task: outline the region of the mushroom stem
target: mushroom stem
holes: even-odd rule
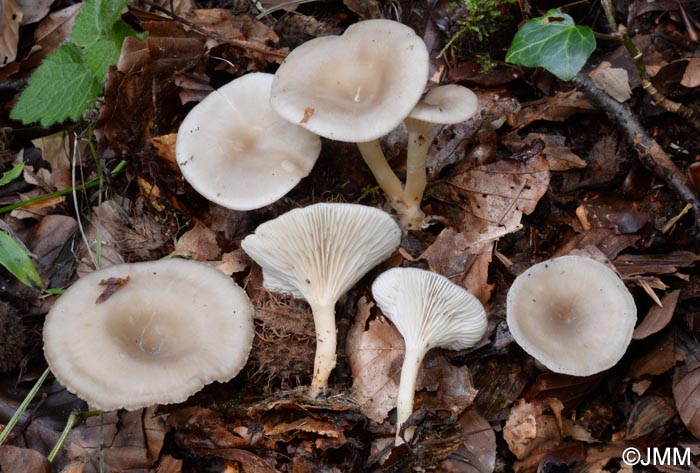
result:
[[[404,201],[407,209],[403,212],[403,217],[406,221],[402,223],[402,227],[419,229],[425,224],[425,216],[421,210],[420,206],[427,183],[426,167],[428,150],[432,141],[432,136],[436,128],[435,124],[408,117],[405,121],[408,131],[407,164],[406,183],[404,191]]]
[[[401,372],[400,382],[397,399],[397,424],[395,446],[404,443],[400,435],[402,426],[412,413],[414,400],[415,386],[419,369],[426,352],[426,349],[407,348],[404,359]]]
[[[310,303],[314,320],[317,344],[315,356],[313,377],[309,392],[310,398],[317,398],[319,395],[326,394],[327,390],[328,379],[336,364],[336,349],[337,339],[335,317],[335,302],[330,303]]]
[[[392,207],[397,210],[406,204],[403,203],[404,195],[403,185],[399,179],[388,164],[385,157],[378,139],[367,142],[359,142],[357,145],[364,160],[370,169],[378,184],[389,200]]]

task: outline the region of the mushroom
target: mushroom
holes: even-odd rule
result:
[[[254,332],[252,317],[253,308],[244,291],[221,272],[198,262],[176,259],[114,265],[91,273],[75,282],[56,302],[46,317],[43,334],[45,358],[58,381],[93,407],[102,410],[126,409],[133,410],[151,405],[181,402],[207,384],[216,381],[227,381],[237,375],[245,364],[253,342]]]
[[[426,353],[435,346],[453,350],[461,350],[474,346],[483,336],[487,327],[487,318],[485,310],[477,298],[445,277],[435,273],[415,268],[394,268],[383,273],[373,282],[372,291],[374,299],[384,315],[392,321],[404,338],[406,349],[401,375],[397,403],[397,421],[396,446],[403,442],[400,436],[401,427],[412,414],[416,380],[419,368]]]
[[[320,154],[321,142],[319,137],[308,131],[283,119],[270,108],[269,101],[273,75],[263,73],[251,73],[234,80],[209,95],[189,112],[179,128],[176,147],[176,160],[184,177],[196,191],[211,201],[231,209],[240,210],[251,210],[271,204],[286,194],[304,177],[308,175]]]
[[[478,107],[477,95],[468,88],[455,84],[436,87],[428,92],[422,100],[418,103],[405,121],[408,131],[407,167],[406,182],[402,200],[407,208],[401,214],[403,228],[421,228],[425,222],[425,217],[420,209],[420,205],[426,185],[426,164],[428,151],[434,134],[440,124],[456,124],[467,120],[476,114]]]
[[[386,161],[378,139],[398,126],[409,114],[421,97],[427,82],[429,67],[429,58],[426,44],[411,28],[391,20],[367,20],[353,24],[340,36],[328,36],[316,38],[303,44],[292,51],[277,71],[272,85],[271,102],[273,108],[286,119],[326,138],[357,143],[363,157],[393,208],[402,209],[403,186]]]
[[[637,317],[634,299],[616,273],[600,262],[582,256],[568,255],[536,264],[516,278],[507,295],[507,322],[514,339],[524,350],[549,369],[555,372],[578,376],[588,376],[610,368],[620,360],[631,340]]]
[[[293,210],[262,224],[242,241],[242,248],[263,268],[263,286],[272,292],[287,293],[306,300],[310,304],[314,320],[317,343],[312,384],[310,388],[310,396],[314,398],[327,391],[328,378],[336,363],[336,341],[335,302],[372,268],[390,256],[400,243],[401,231],[390,215],[378,209],[354,204],[321,203],[307,207]]]

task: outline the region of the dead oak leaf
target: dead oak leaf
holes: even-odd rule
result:
[[[430,194],[439,200],[457,205],[462,211],[462,220],[459,224],[460,231],[464,234],[466,248],[477,249],[490,242],[522,228],[521,221],[522,214],[529,214],[534,210],[539,200],[547,191],[550,177],[549,167],[545,158],[539,155],[524,162],[505,159],[493,163],[475,167],[450,177],[445,181],[437,184],[430,189]]]
[[[19,27],[22,21],[23,15],[21,8],[16,4],[14,0],[0,0],[0,68],[14,61],[16,57],[19,37]]]
[[[676,345],[676,357],[684,361],[682,365],[675,367],[672,389],[674,399],[680,418],[689,430],[696,438],[700,438],[700,342],[683,334],[678,337]]]

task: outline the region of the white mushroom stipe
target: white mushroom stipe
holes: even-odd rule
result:
[[[245,292],[224,274],[201,263],[177,259],[115,265],[91,273],[75,282],[56,302],[47,316],[44,328],[44,354],[52,371],[61,384],[87,402],[93,408],[106,411],[122,408],[133,410],[152,405],[181,402],[213,381],[227,381],[237,375],[247,361],[254,335],[252,316],[253,308]],[[96,302],[108,287],[100,282],[111,279],[122,284],[102,302]]]
[[[578,376],[588,376],[605,370],[615,365],[624,354],[631,340],[637,318],[637,312],[634,300],[621,279],[604,264],[583,256],[569,255],[542,262],[533,266],[517,277],[507,294],[507,320],[510,331],[516,341],[524,350],[549,369],[555,372]]]
[[[406,352],[402,368],[397,403],[397,422],[396,445],[403,443],[400,435],[401,427],[412,414],[416,380],[419,368],[426,353],[432,348],[438,347],[454,350],[466,349],[476,344],[484,335],[487,325],[487,318],[485,310],[477,298],[464,289],[438,274],[414,268],[394,268],[381,274],[372,285],[372,294],[383,314],[393,322],[405,340]]]
[[[285,195],[304,177],[308,175],[320,154],[321,142],[319,137],[297,125],[288,122],[273,111],[269,103],[273,74],[251,73],[234,80],[213,92],[191,110],[180,127],[177,138],[176,155],[177,162],[183,175],[196,191],[211,201],[231,209],[250,210],[269,205]]]
[[[307,300],[312,309],[316,331],[317,345],[312,385],[309,391],[312,398],[326,392],[328,379],[336,363],[336,343],[335,302],[372,268],[390,256],[400,243],[401,231],[389,214],[377,209],[360,205],[323,203],[288,212],[275,219],[262,224],[250,235],[243,240],[242,247],[263,269],[263,286],[273,292],[291,294],[295,297]]]

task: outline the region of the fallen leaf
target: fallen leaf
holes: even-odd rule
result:
[[[700,86],[700,58],[690,58],[689,60],[681,81],[681,85],[690,88],[694,88]]]
[[[198,222],[194,227],[183,234],[177,241],[175,245],[175,255],[190,258],[199,261],[212,261],[217,259],[222,252],[217,242],[215,233],[210,229]]]
[[[542,402],[530,403],[522,400],[512,408],[503,430],[503,436],[510,450],[520,462],[531,457],[540,458],[548,451],[559,445],[562,440],[560,429],[560,422],[555,415],[543,413],[550,407]],[[539,459],[535,460],[539,464]]]
[[[628,254],[620,255],[612,261],[618,272],[624,280],[632,280],[639,276],[648,275],[659,275],[676,274],[678,269],[688,267],[693,265],[700,260],[700,255],[686,251],[674,251],[666,254],[658,254],[636,255]]]
[[[490,164],[475,167],[462,172],[458,170],[444,181],[429,188],[430,195],[439,200],[456,205],[462,210],[459,228],[465,239],[465,246],[473,251],[477,251],[485,245],[522,228],[521,221],[522,215],[531,213],[548,188],[550,174],[546,160],[541,155],[524,162],[506,159]]]
[[[681,290],[675,290],[665,295],[661,300],[663,308],[656,305],[652,306],[642,321],[635,329],[633,335],[633,339],[638,340],[643,339],[665,328],[672,319]]]
[[[636,359],[632,363],[626,375],[627,378],[636,380],[644,376],[657,376],[666,372],[672,368],[676,364],[675,353],[675,340],[674,342],[675,333],[663,333],[663,337],[652,345],[647,353]]]
[[[51,465],[45,457],[35,450],[31,449],[8,445],[4,445],[0,447],[0,471],[7,472],[18,472],[47,473],[51,473]]]
[[[19,37],[19,27],[22,22],[23,14],[21,9],[14,0],[0,0],[0,68],[14,61],[16,57]]]
[[[349,330],[346,341],[346,352],[353,379],[352,390],[364,415],[377,422],[383,422],[387,417],[389,411],[395,407],[398,392],[399,380],[405,347],[402,337],[391,323],[383,317],[378,317],[368,322],[372,305],[363,296],[358,302],[356,319]]]
[[[559,172],[568,170],[585,168],[587,165],[586,161],[582,159],[570,150],[570,147],[566,145],[566,138],[561,135],[542,133],[528,133],[523,139],[515,134],[510,135],[503,143],[514,152],[520,151],[523,147],[531,145],[534,140],[542,140],[545,145],[543,152],[544,156],[547,160],[550,170]]]
[[[604,61],[596,68],[588,74],[596,87],[603,90],[609,95],[619,102],[625,102],[631,97],[632,93],[630,86],[628,72],[624,69],[611,67],[610,62]]]
[[[700,342],[685,335],[679,335],[676,346],[676,357],[685,362],[674,369],[672,390],[674,399],[680,418],[689,430],[696,438],[700,439],[700,394],[700,350]]]
[[[467,367],[458,367],[451,364],[446,357],[436,352],[429,352],[426,356],[418,375],[416,383],[416,398],[414,410],[420,408],[432,411],[446,411],[451,416],[459,416],[474,400],[478,391],[473,387],[471,375]]]
[[[41,20],[43,18],[49,13],[51,5],[54,3],[53,0],[16,0],[17,4],[22,9],[22,25],[31,24]]]
[[[255,473],[279,473],[279,470],[275,469],[271,464],[260,457],[248,451],[240,449],[215,449],[210,452],[210,455],[222,458],[229,460],[226,465],[222,473],[244,473],[248,472]]]
[[[95,301],[95,304],[100,304],[106,301],[119,290],[125,286],[129,282],[130,278],[128,275],[126,278],[109,278],[105,280],[101,280],[99,283],[100,286],[105,286],[105,288]]]
[[[660,396],[656,395],[651,395],[640,398],[634,405],[628,416],[625,439],[628,440],[634,440],[649,434],[660,428],[668,427],[671,421],[677,414],[676,410],[667,400]]]
[[[517,130],[539,120],[549,121],[562,122],[575,114],[583,112],[593,112],[597,111],[596,107],[589,102],[583,93],[574,89],[569,91],[558,92],[553,96],[547,97],[532,104],[523,104],[523,108],[515,115],[513,120],[510,120],[510,124]]]
[[[458,421],[463,444],[434,470],[439,473],[490,473],[494,471],[496,462],[496,435],[489,422],[479,415],[475,408],[469,408],[461,415]]]

